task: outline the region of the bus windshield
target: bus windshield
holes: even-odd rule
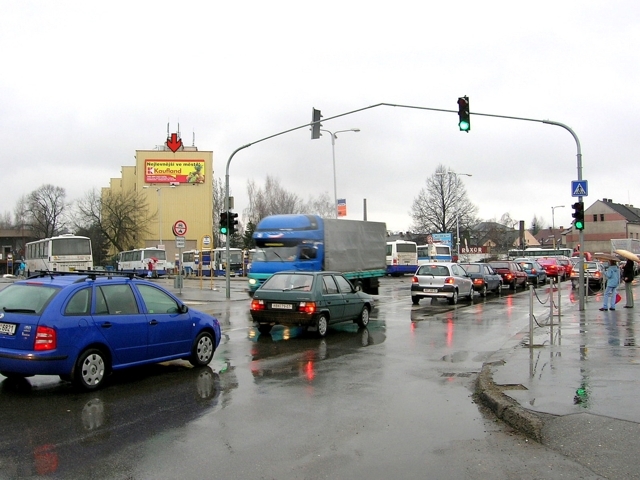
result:
[[[54,238],[51,242],[51,255],[55,256],[70,255],[91,255],[91,241],[87,238],[82,238],[73,237],[69,238]]]

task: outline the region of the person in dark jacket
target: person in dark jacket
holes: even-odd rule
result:
[[[627,260],[623,268],[623,279],[625,283],[626,303],[625,308],[633,308],[634,304],[633,293],[632,288],[632,284],[634,277],[634,260]]]

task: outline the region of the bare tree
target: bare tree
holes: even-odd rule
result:
[[[257,187],[254,181],[249,180],[247,186],[247,191],[249,199],[249,207],[245,210],[244,215],[248,222],[253,222],[256,226],[260,220],[267,216],[277,214],[286,214],[301,213],[305,210],[305,206],[301,199],[295,194],[287,191],[280,185],[278,180],[268,175],[267,177],[264,189]]]
[[[458,224],[461,232],[467,229],[476,222],[477,207],[468,200],[466,190],[460,176],[449,173],[445,166],[441,164],[436,169],[435,173],[426,180],[426,188],[421,189],[418,196],[414,199],[411,213],[414,231],[422,233],[439,232],[456,232]]]
[[[50,184],[45,184],[27,195],[26,202],[28,214],[27,221],[33,232],[34,237],[39,238],[47,238],[63,232],[66,227],[66,216],[68,205],[65,200],[66,192],[63,188],[54,186]]]
[[[150,233],[149,225],[153,216],[149,211],[149,207],[145,195],[133,190],[120,193],[113,193],[106,190],[101,194],[95,189],[86,194],[84,198],[77,203],[78,214],[78,224],[85,228],[96,227],[115,250],[120,251],[127,250],[141,244],[143,238]]]
[[[28,224],[28,218],[29,214],[27,202],[27,197],[24,195],[22,195],[16,204],[14,211],[15,225],[20,228],[24,229]]]
[[[314,197],[310,197],[305,207],[305,212],[310,214],[314,214],[318,215],[323,218],[334,218],[336,209],[333,198],[329,196],[328,192],[325,192],[316,198]]]
[[[507,226],[510,228],[515,228],[516,225],[518,225],[519,221],[512,218],[509,212],[505,212],[501,217],[500,221],[499,223],[503,225]]]
[[[0,228],[7,229],[14,227],[13,219],[12,216],[11,212],[7,211],[3,212],[5,213],[0,214]]]
[[[222,245],[222,235],[219,233],[220,213],[225,210],[225,199],[226,191],[225,184],[222,178],[216,179],[214,177],[212,186],[213,194],[213,221],[212,225],[214,226],[212,234],[215,246],[219,246]]]
[[[539,218],[535,214],[531,222],[531,226],[530,230],[531,234],[535,236],[537,234],[546,227],[546,225],[544,221],[541,217]]]

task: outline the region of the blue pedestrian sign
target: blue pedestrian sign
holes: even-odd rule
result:
[[[588,196],[588,180],[580,180],[578,181],[572,181],[571,186],[572,196],[577,197]]]

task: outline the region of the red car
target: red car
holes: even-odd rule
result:
[[[548,277],[554,278],[558,282],[564,281],[567,277],[566,271],[564,266],[560,262],[558,258],[554,257],[541,257],[536,260],[544,268],[546,272]]]
[[[558,258],[558,262],[564,267],[565,271],[565,278],[570,278],[573,270],[573,265],[571,261],[568,257],[563,256],[559,256]]]
[[[520,285],[524,289],[527,285],[528,275],[519,264],[513,261],[492,261],[488,263],[493,269],[497,273],[502,277],[504,285],[508,285],[510,290],[516,290]]]

